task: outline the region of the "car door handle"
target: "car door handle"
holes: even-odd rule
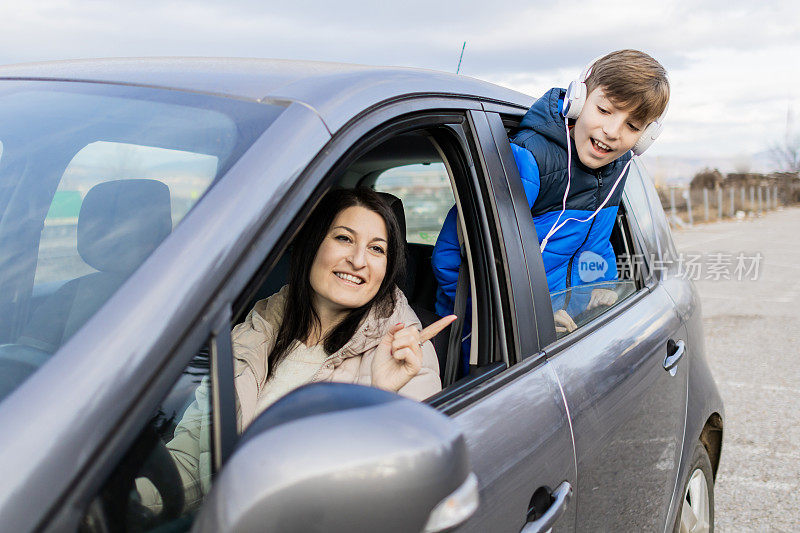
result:
[[[667,344],[667,355],[664,361],[663,366],[665,370],[669,371],[671,375],[675,375],[677,371],[676,367],[685,352],[685,344],[683,340],[679,340],[676,342],[670,339]]]
[[[550,494],[553,500],[549,508],[537,519],[528,523],[521,529],[521,533],[543,533],[550,530],[555,523],[565,512],[572,495],[572,487],[569,482],[564,481]]]

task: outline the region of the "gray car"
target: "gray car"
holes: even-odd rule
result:
[[[677,253],[653,183],[639,161],[632,165],[611,239],[617,257],[618,280],[571,290],[605,286],[620,295],[617,303],[580,312],[575,332],[555,333],[553,301],[571,294],[549,294],[536,232],[508,140],[533,98],[467,77],[422,70],[266,60],[128,59],[29,64],[0,69],[0,531],[452,531],[712,531],[713,486],[720,459],[724,412],[705,357],[699,298]],[[451,205],[458,208],[463,258],[456,302],[459,321],[434,339],[444,389],[421,404],[377,389],[342,383],[313,383],[294,390],[262,414],[239,436],[231,332],[257,300],[275,292],[287,280],[287,246],[314,204],[333,186],[374,188],[386,195],[406,232],[408,269],[402,288],[424,325],[434,320],[436,285],[429,261],[439,229]],[[205,430],[196,451],[177,457],[169,442],[182,437],[175,425],[190,416]],[[192,466],[200,479],[185,479],[175,462]]]

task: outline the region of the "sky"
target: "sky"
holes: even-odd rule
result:
[[[669,71],[672,96],[663,134],[645,156],[654,164],[686,159],[688,167],[673,172],[689,172],[691,165],[717,166],[724,170],[769,170],[771,163],[765,154],[771,146],[784,140],[787,132],[800,124],[794,117],[800,113],[800,3],[789,1],[690,1],[686,0],[593,2],[581,0],[567,2],[506,0],[445,2],[408,0],[398,2],[227,0],[130,0],[123,2],[88,0],[0,1],[0,64],[96,57],[190,56],[284,58],[417,67],[455,72],[463,42],[467,41],[460,72],[538,97],[552,86],[566,87],[589,61],[614,49],[640,48],[660,61]]]

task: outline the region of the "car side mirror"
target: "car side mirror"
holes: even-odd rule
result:
[[[444,531],[463,523],[478,508],[478,484],[471,471],[464,439],[455,422],[428,406],[379,389],[348,384],[318,383],[299,388],[277,402],[255,420],[240,439],[232,455],[219,474],[195,523],[195,531],[269,531],[292,532],[319,531],[381,531],[385,532]]]

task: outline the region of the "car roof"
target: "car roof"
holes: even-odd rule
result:
[[[205,93],[252,100],[283,100],[301,103],[314,109],[332,132],[340,127],[350,118],[374,104],[406,95],[466,96],[528,108],[535,99],[521,93],[467,76],[430,70],[400,67],[384,67],[338,63],[269,59],[225,58],[128,58],[72,60],[0,66],[0,79],[32,79],[93,82],[136,85]]]

